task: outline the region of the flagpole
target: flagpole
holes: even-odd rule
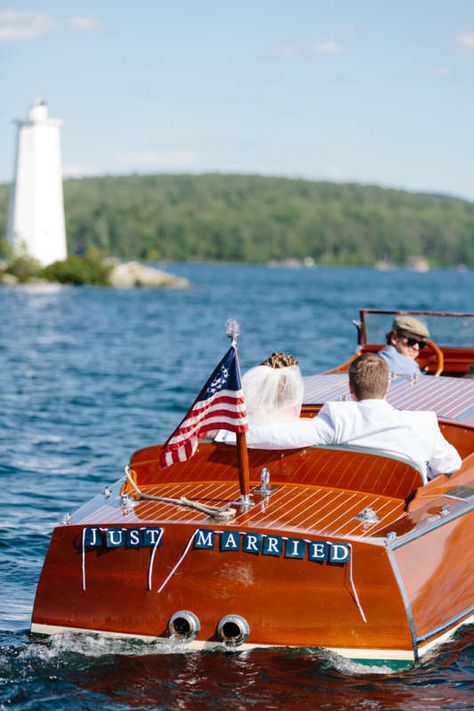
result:
[[[251,502],[250,495],[250,481],[249,468],[248,451],[245,433],[236,433],[236,440],[237,462],[239,479],[240,493],[240,503],[244,506],[249,506]],[[240,326],[238,321],[229,318],[226,323],[226,333],[231,339],[231,344],[235,349],[238,360],[237,338],[240,333]]]
[[[249,471],[248,452],[245,433],[237,433],[237,457],[240,491],[240,501],[244,506],[250,504],[250,490]]]

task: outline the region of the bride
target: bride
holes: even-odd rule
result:
[[[242,377],[242,384],[246,405],[249,423],[248,442],[250,446],[257,446],[259,425],[287,423],[299,417],[303,401],[304,387],[301,372],[296,359],[288,354],[278,352],[272,354],[259,365],[248,370]],[[221,429],[216,435],[215,442],[235,443],[235,434]]]
[[[284,422],[299,417],[302,405],[304,388],[301,372],[296,359],[290,355],[278,352],[272,354],[259,365],[246,372],[241,379],[243,387],[250,427],[255,424],[260,424],[274,422]]]

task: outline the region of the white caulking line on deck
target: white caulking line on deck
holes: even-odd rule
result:
[[[362,499],[355,501],[349,506],[345,509],[343,513],[332,521],[325,525],[321,530],[327,532],[331,531],[332,534],[337,534],[340,530],[345,528],[351,520],[350,517],[352,512],[355,512],[354,516],[361,512],[365,507],[366,502],[368,498],[370,504],[374,503],[371,498],[367,496]],[[347,519],[338,527],[332,528],[343,516]]]
[[[148,522],[157,521],[164,522],[165,520],[169,522],[190,521],[188,522],[202,521],[204,517],[202,512],[179,506],[175,504],[171,504],[162,502],[145,502],[149,505],[141,512]]]
[[[163,496],[171,498],[178,498],[183,495],[187,498],[204,498],[206,495],[208,490],[211,490],[214,494],[216,487],[211,483],[202,486],[201,483],[192,482],[188,482],[185,484],[178,483],[171,486],[163,485],[153,486],[153,489],[149,488],[148,494],[152,491],[154,496]],[[222,488],[220,484],[219,489]]]
[[[449,410],[452,403],[456,404],[458,400],[457,395],[453,396],[451,393],[450,403],[447,402],[445,392],[437,392],[435,396],[431,393],[422,393],[418,399],[417,397],[417,409],[424,410],[422,409],[427,409],[438,412],[440,408],[444,410]],[[409,404],[413,405],[413,398],[402,398],[399,406],[403,407],[405,404]]]
[[[424,388],[417,400],[417,409],[424,409],[433,410],[442,416],[453,418],[462,412],[464,405],[464,400],[470,389],[468,386],[461,383],[456,385],[456,390],[453,391],[453,383],[440,383],[436,390],[432,387],[428,388]],[[407,405],[413,405],[413,393],[409,392],[394,398],[397,407],[402,407]]]
[[[195,498],[205,498],[208,496],[213,499],[219,499],[225,496],[220,492],[225,492],[226,498],[232,496],[238,486],[232,482],[223,481],[218,483],[214,482],[188,482],[184,485],[180,483],[175,484],[171,487],[166,485],[153,486],[154,493],[162,496],[179,498],[179,496],[183,496]]]
[[[400,501],[386,500],[382,500],[379,496],[374,503],[374,508],[376,503],[378,508],[375,508],[377,515],[381,516],[382,519],[388,515],[399,507],[401,502]],[[388,514],[382,512],[389,507]],[[379,501],[381,502],[379,506]]]
[[[363,489],[364,485],[367,480],[372,480],[373,475],[372,468],[367,465],[367,463],[360,459],[356,459],[356,466],[352,465],[351,472],[356,479],[359,472],[362,472],[363,477],[362,481],[358,486],[358,488]]]
[[[319,398],[314,404],[338,397],[342,389],[348,387],[348,375],[344,374],[318,375],[307,378],[305,378],[305,402],[311,401],[312,398]]]
[[[361,483],[359,485],[359,489],[362,489],[366,482],[372,484],[373,489],[378,485],[379,481],[387,481],[386,469],[392,466],[393,460],[388,461],[384,461],[380,459],[376,459],[375,462],[378,466],[376,467],[372,465],[371,467],[367,469],[365,476]]]
[[[344,488],[346,487],[340,484],[346,484],[358,475],[357,474],[361,465],[361,461],[359,459],[352,463],[350,471],[347,468],[339,472],[337,478],[333,479],[331,483],[331,488]],[[328,469],[331,475],[333,471],[334,461],[335,459],[337,463],[338,453],[335,451],[329,459],[325,462],[324,467],[320,470],[323,475]]]
[[[381,515],[383,509],[387,507],[388,503],[386,502],[380,507],[376,507],[380,499],[376,499],[373,503],[373,508],[380,517],[380,521],[368,525],[356,520],[357,521],[348,521],[346,525],[353,524],[352,528],[348,528],[345,532],[346,535],[352,535],[356,529],[360,529],[363,525],[361,536],[369,536],[379,529],[384,527],[388,522],[392,522],[391,519],[395,511],[397,505],[393,506],[383,515]],[[395,502],[388,502],[392,504]]]
[[[334,504],[339,498],[344,496],[346,492],[337,492],[329,491],[322,497],[318,499],[315,497],[310,497],[314,500],[315,509],[305,517],[300,519],[300,525],[304,527],[307,521],[309,520],[313,521],[316,516],[320,517],[322,513],[329,508],[333,509]]]
[[[258,519],[258,516],[251,517],[253,522],[257,518],[259,524],[269,525],[274,526],[278,524],[286,525],[290,514],[290,521],[291,519],[291,512],[298,507],[304,502],[305,497],[307,498],[307,490],[299,490],[296,495],[293,487],[287,487],[285,486],[281,496],[279,498],[276,506],[271,506],[263,519]],[[289,500],[295,503],[290,509],[286,509]]]
[[[454,414],[459,415],[463,412],[466,406],[466,397],[468,393],[468,389],[466,387],[465,390],[460,393],[456,402],[457,406],[456,411],[453,404],[451,408],[451,405],[453,398],[445,398],[443,406],[443,412],[447,411],[446,412],[446,416],[452,417]]]
[[[333,510],[330,513],[319,519],[317,523],[321,532],[330,533],[335,534],[339,529],[334,529],[333,527],[341,518],[345,518],[347,523],[347,517],[352,510],[360,510],[360,507],[364,505],[367,498],[370,502],[370,497],[366,496],[361,500],[358,498],[350,505],[351,500],[355,497],[351,496],[347,501],[342,503]],[[340,515],[324,524],[321,524],[323,520],[328,518],[331,514],[346,503],[348,504],[341,513]],[[343,523],[339,528],[343,528],[345,523]]]
[[[239,487],[237,482],[226,481],[221,483],[216,487],[216,483],[210,483],[208,488],[213,488],[213,495],[208,498],[223,501],[224,499],[229,502],[234,500],[240,496],[240,492]]]
[[[179,482],[177,483],[168,483],[147,485],[143,488],[143,492],[155,496],[159,496],[176,497],[177,493],[183,495],[185,486],[183,488],[183,483]]]
[[[308,492],[304,490],[299,490],[297,497],[294,497],[293,502],[294,505],[287,509],[285,513],[285,519],[289,525],[293,520],[300,520],[302,513],[294,513],[295,511],[299,511],[302,505],[306,504],[316,497],[316,492]]]
[[[322,497],[318,496],[320,489],[318,492],[314,492],[308,500],[308,505],[304,513],[300,515],[298,525],[305,528],[307,520],[314,521],[315,517],[320,515],[321,511],[325,510],[328,505],[332,505],[334,501],[334,492],[328,491],[325,492]],[[304,514],[308,514],[305,517]]]
[[[161,502],[150,503],[149,508],[145,509],[142,513],[147,519],[150,522],[159,520],[161,522],[165,520],[176,522],[194,522],[201,521],[206,518],[206,515],[199,511],[177,504],[172,504]]]
[[[246,524],[253,523],[257,518],[259,525],[264,525],[269,521],[271,525],[274,525],[274,521],[278,519],[279,515],[278,513],[281,509],[285,509],[287,500],[294,496],[294,489],[289,487],[284,486],[274,495],[270,499],[270,503],[269,510],[267,510],[266,515],[261,519],[256,511],[256,514],[244,520]],[[277,497],[276,502],[277,505],[275,507],[275,496]],[[299,496],[301,497],[303,493],[299,492]]]
[[[129,510],[126,514],[122,506],[112,506],[105,504],[95,511],[89,516],[84,519],[83,522],[94,523],[97,525],[128,523],[134,522],[139,523],[141,520],[133,508]]]
[[[291,526],[299,530],[317,527],[318,531],[322,521],[353,499],[356,499],[350,508],[362,507],[366,500],[373,501],[369,494],[351,493],[348,499],[348,492],[340,492],[326,491],[322,498],[317,498],[322,488],[317,491],[311,493],[307,500],[312,511],[302,518],[303,514],[286,519],[286,526]],[[348,513],[345,509],[341,514],[328,525],[330,526]],[[340,499],[342,499],[339,505],[335,507],[336,502]],[[328,513],[323,513],[329,509]]]
[[[375,476],[373,470],[367,473],[366,480],[368,477],[375,487],[380,480],[387,479],[386,471],[388,468],[393,466],[393,460],[385,461],[377,460],[379,465],[376,471]]]
[[[393,525],[407,514],[403,509],[396,518],[392,518],[391,514],[396,513],[396,507],[391,512],[387,513],[381,520],[381,521],[375,524],[373,528],[371,527],[367,529],[366,536],[372,536],[385,527],[389,524]]]
[[[111,508],[109,505],[103,504],[105,505],[100,506],[99,509],[92,511],[94,512],[89,512],[87,515],[82,518],[77,520],[77,524],[81,524],[90,523],[90,522],[95,521],[95,516],[99,514],[99,513]]]
[[[308,506],[312,508],[308,513],[308,507],[306,507],[305,511],[299,514],[296,514],[286,519],[286,525],[295,527],[299,530],[309,528],[310,525],[312,525],[319,514],[320,508],[318,508],[318,502],[314,501],[314,497],[311,497],[311,500],[308,500]],[[303,518],[303,514],[308,514]],[[308,524],[307,522],[311,522]]]
[[[159,514],[160,519],[165,516],[169,516],[171,512],[176,510],[176,506],[172,504],[167,504],[163,502],[143,500],[139,505],[140,516],[146,517],[148,521],[157,519]],[[146,492],[150,495],[164,495],[162,488],[158,488],[159,493],[155,492],[155,487]]]
[[[223,499],[221,492],[228,492],[230,488],[228,482],[221,482],[216,486],[215,482],[210,482],[204,483],[198,482],[200,483],[190,483],[184,490],[180,490],[177,492],[178,496],[184,496],[195,501],[203,499]]]
[[[417,407],[419,407],[418,403],[433,402],[444,402],[446,398],[446,393],[449,393],[451,401],[462,400],[468,388],[467,384],[460,382],[455,383],[451,382],[447,383],[439,380],[435,382],[420,382],[413,386],[407,387],[406,383],[395,385],[393,386],[391,402],[402,403],[408,403],[412,404],[415,398],[417,402]]]
[[[406,512],[402,510],[396,518],[388,522],[392,525],[404,517],[405,517],[406,513]],[[385,522],[388,517],[388,516],[383,519],[377,527],[377,530],[384,528],[386,524]]]
[[[182,507],[177,504],[162,502],[153,502],[145,501],[140,513],[149,520],[158,519],[158,513],[161,520],[165,517],[174,521],[200,521],[205,518],[201,512],[193,511],[187,507]],[[180,483],[168,485],[154,485],[145,493],[155,492],[150,495],[157,495],[171,497],[178,495],[184,496],[193,486],[188,483],[184,488]]]
[[[156,502],[156,507],[147,512],[149,518],[156,517],[156,513],[160,512],[159,517],[161,521],[164,516],[168,516],[168,520],[178,523],[183,522],[201,522],[208,519],[209,515],[204,512],[196,511],[191,508],[177,504],[169,504],[162,502]],[[191,500],[196,501],[205,499],[208,491],[213,494],[213,499],[219,498],[219,494],[222,489],[226,492],[225,498],[231,502],[238,494],[236,491],[236,485],[231,482],[224,482],[220,483],[216,490],[215,484],[211,482],[202,487],[198,487],[194,484],[189,485],[186,490]],[[186,495],[182,491],[178,491],[182,495]],[[235,497],[231,495],[235,493]]]
[[[404,479],[400,478],[397,488],[395,489],[393,494],[393,498],[404,499],[406,496],[406,489],[405,491],[405,495],[401,497],[399,495],[400,489],[402,488],[403,484],[403,480]],[[415,480],[416,475],[415,471],[418,472],[418,470],[413,464],[413,483],[416,483],[416,478]],[[419,474],[419,478],[421,479],[421,474]]]
[[[399,408],[436,410],[440,416],[454,419],[463,411],[464,403],[467,394],[471,394],[472,390],[469,383],[448,381],[450,382],[439,381],[433,382],[419,381],[414,387],[406,382],[394,383],[389,399],[391,404]],[[316,376],[305,386],[305,401],[316,404],[331,399],[337,399],[344,390],[345,385],[344,378],[335,379],[334,376]],[[330,382],[324,382],[326,378],[331,378]]]
[[[347,498],[346,492],[343,493],[335,498],[334,503],[342,496],[343,500],[336,506],[331,507],[330,511],[318,519],[317,524],[320,530],[324,530],[324,526],[321,522],[334,514],[338,510],[349,502],[355,498],[359,503],[359,495],[354,493]],[[340,517],[339,515],[334,521],[338,520]],[[345,512],[344,510],[343,516]]]
[[[311,494],[307,499],[308,506],[307,506],[305,511],[298,516],[298,526],[305,527],[305,522],[309,520],[314,521],[315,517],[320,515],[320,513],[330,506],[333,506],[334,502],[334,491],[329,491],[321,488]],[[324,492],[322,496],[320,492]],[[340,493],[336,495],[340,497]],[[304,516],[307,512],[308,516]]]
[[[310,518],[312,523],[314,523],[314,519],[317,515],[318,518],[317,523],[319,525],[321,521],[325,519],[344,504],[346,500],[347,492],[339,492],[337,493],[331,492],[332,496],[310,517],[307,517],[301,520],[301,525],[306,525],[308,528],[307,522]],[[340,499],[342,499],[341,503],[337,506],[335,506],[336,502]],[[357,496],[355,493],[353,496]],[[327,511],[329,513],[324,513]]]

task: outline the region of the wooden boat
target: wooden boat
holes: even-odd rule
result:
[[[474,620],[474,380],[467,377],[474,368],[473,328],[474,315],[424,314],[433,334],[446,332],[447,324],[456,323],[443,346],[435,343],[422,364],[433,372],[445,369],[439,377],[395,378],[388,399],[399,408],[436,410],[444,436],[457,448],[464,462],[461,470],[450,477],[442,475],[423,486],[421,474],[411,463],[372,451],[332,447],[277,451],[249,450],[250,498],[242,503],[234,446],[203,441],[193,459],[161,469],[159,445],[137,451],[130,459],[128,477],[88,503],[55,529],[38,586],[32,620],[32,632],[43,634],[72,631],[157,640],[202,649],[220,646],[242,649],[270,646],[325,648],[358,662],[402,667],[414,665],[427,651],[449,637],[459,627]],[[348,397],[347,363],[336,371],[307,378],[305,416],[316,414],[323,401]],[[386,330],[395,312],[361,311],[358,351],[381,349],[383,341],[371,341],[372,319],[379,319]]]

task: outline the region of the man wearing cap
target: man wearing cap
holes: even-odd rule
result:
[[[393,321],[391,330],[387,333],[386,340],[387,344],[384,349],[380,352],[380,356],[385,359],[389,367],[390,372],[397,375],[420,375],[420,370],[417,361],[421,350],[426,346],[426,339],[430,337],[429,331],[426,325],[421,321],[409,315],[399,315]]]

